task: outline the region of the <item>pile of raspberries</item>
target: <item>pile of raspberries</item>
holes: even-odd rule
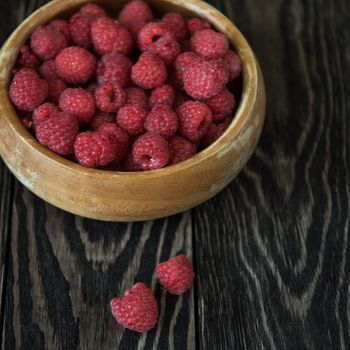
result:
[[[32,34],[28,43],[21,48],[13,73],[9,94],[23,124],[34,133],[40,143],[55,152],[77,162],[86,167],[120,171],[140,171],[157,169],[186,160],[215,141],[230,124],[236,102],[226,85],[241,74],[242,66],[238,55],[230,49],[227,37],[213,29],[207,21],[197,18],[187,20],[177,13],[169,12],[156,22],[149,6],[141,0],[133,0],[123,7],[116,20],[108,16],[105,10],[96,4],[86,4],[67,20],[55,19],[46,25],[38,27]]]

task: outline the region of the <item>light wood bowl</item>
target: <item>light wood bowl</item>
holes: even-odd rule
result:
[[[22,23],[4,44],[0,53],[0,154],[6,164],[21,183],[31,191],[48,202],[69,212],[94,219],[117,221],[133,221],[153,219],[177,213],[193,207],[213,196],[225,187],[239,172],[252,154],[261,133],[265,112],[265,92],[263,79],[257,59],[245,39],[232,22],[217,10],[203,1],[195,0],[148,0],[152,7],[158,12],[175,11],[185,15],[205,18],[218,30],[226,34],[243,63],[243,90],[239,106],[232,123],[224,134],[216,142],[187,161],[155,171],[134,173],[87,169],[52,152],[39,144],[21,123],[8,97],[8,86],[12,68],[20,48],[25,42],[36,27],[56,17],[65,16],[91,0],[55,0],[40,8]],[[116,0],[95,1],[116,14],[126,1]]]

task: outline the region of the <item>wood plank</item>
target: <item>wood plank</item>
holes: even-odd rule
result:
[[[350,162],[349,123],[350,106],[348,102],[350,73],[349,65],[350,33],[348,29],[350,6],[348,1],[304,1],[300,0],[270,1],[266,4],[258,0],[234,1],[211,1],[234,20],[250,42],[260,60],[266,81],[268,100],[266,125],[257,151],[245,169],[233,183],[215,198],[193,211],[195,259],[197,267],[198,327],[200,349],[350,349],[349,298],[350,264],[349,227],[350,214],[349,167]]]

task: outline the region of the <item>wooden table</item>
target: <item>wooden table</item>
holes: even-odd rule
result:
[[[211,0],[214,5],[233,19],[252,45],[260,61],[265,77],[268,96],[267,119],[261,140],[255,154],[242,172],[224,191],[208,202],[188,212],[162,220],[139,223],[106,223],[85,219],[68,214],[49,205],[30,193],[11,176],[2,163],[0,167],[0,219],[1,309],[2,343],[4,349],[230,349],[350,349],[350,307],[349,302],[350,278],[349,209],[350,199],[349,156],[350,74],[350,2],[346,0],[329,1],[271,0],[264,2],[257,0]],[[108,305],[109,299],[137,281],[143,281],[152,286],[160,303],[160,317],[158,327],[145,335],[124,330],[112,320]],[[192,256],[197,275],[194,287],[181,297],[169,296],[154,281],[155,264],[181,252]],[[17,24],[45,1],[35,0],[0,0],[0,42],[4,41]]]

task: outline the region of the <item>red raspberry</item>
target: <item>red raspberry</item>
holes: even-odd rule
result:
[[[221,58],[226,54],[229,47],[229,43],[227,37],[223,34],[215,31],[211,29],[203,29],[205,30],[196,31],[191,38],[190,42],[192,50],[199,55],[205,58],[210,59]]]
[[[195,144],[180,136],[176,135],[175,135],[168,140],[169,148],[169,165],[178,163],[187,159],[191,157],[196,154],[197,150],[197,149]]]
[[[98,64],[96,76],[97,76],[97,80],[100,84],[110,82],[118,82],[123,88],[131,83],[131,72],[132,62],[129,58],[117,52],[111,52],[111,53],[104,55],[101,59]]]
[[[124,297],[120,298],[113,298],[110,302],[111,311],[116,321],[124,327],[139,332],[146,332],[153,328],[156,324],[158,319],[158,307],[157,302],[151,290],[143,283],[136,283],[132,288],[128,289],[124,292]]]
[[[123,107],[119,109],[116,119],[118,125],[126,131],[130,135],[139,135],[145,132],[144,126],[144,122],[146,118],[148,112],[144,107],[135,105],[128,105],[128,104]]]
[[[187,38],[188,34],[185,20],[184,19],[180,14],[172,12],[168,12],[163,16],[162,21],[164,23],[169,27],[176,39],[177,40],[181,42],[182,41]]]
[[[94,46],[97,52],[101,55],[106,54],[113,51],[116,51],[126,55],[132,50],[133,44],[133,40],[128,30],[123,27],[117,22],[107,17],[103,17],[98,19],[92,24],[91,29],[91,35]]]
[[[68,114],[60,112],[61,113],[56,113],[40,122],[36,127],[36,136],[39,142],[58,154],[65,155],[69,155],[73,153],[73,149],[74,141],[78,133],[78,124],[75,118]]]
[[[28,68],[21,68],[15,75],[10,86],[9,92],[10,98],[13,103],[19,110],[28,111],[32,111],[39,106],[44,102],[48,94],[48,85],[46,81],[41,79],[38,75],[35,70]]]
[[[117,144],[115,136],[107,133],[101,132],[81,132],[76,138],[74,145],[74,152],[77,159],[79,163],[83,166],[92,168],[106,165],[112,162],[116,158]]]
[[[228,72],[223,62],[216,60],[196,60],[187,66],[183,73],[184,88],[188,95],[198,100],[211,98],[222,91],[228,81]]]
[[[49,102],[46,102],[34,110],[32,117],[34,129],[37,125],[44,120],[45,120],[50,117],[59,112],[59,110],[57,106]]]
[[[42,78],[43,78],[46,80],[57,79],[58,77],[55,62],[54,58],[49,60],[45,61],[40,65],[39,72]]]
[[[207,134],[203,137],[201,141],[203,146],[207,147],[213,143],[225,132],[229,125],[232,119],[228,119],[223,122],[219,124],[217,124],[211,123],[208,129],[208,130]]]
[[[196,101],[189,101],[182,104],[177,110],[178,117],[179,121],[179,129],[181,134],[185,137],[191,141],[196,141],[203,137],[207,133],[209,125],[212,121],[212,114],[210,110],[205,103]]]
[[[132,149],[132,154],[133,160],[137,166],[141,167],[144,170],[153,170],[158,169],[163,167],[168,164],[169,158],[169,149],[168,144],[165,138],[158,134],[146,133],[138,138],[134,143]]]
[[[41,59],[46,60],[54,57],[63,49],[67,46],[67,42],[64,36],[58,31],[49,26],[40,26],[35,30],[31,36],[31,47],[34,53]]]
[[[96,18],[103,17],[107,17],[107,13],[106,12],[103,8],[96,4],[92,3],[88,3],[80,8],[79,12],[84,15],[90,16]]]
[[[126,158],[124,162],[125,171],[132,172],[141,171],[143,170],[140,166],[135,163],[133,157],[132,158],[132,153],[129,153]]]
[[[125,90],[126,92],[126,104],[136,105],[141,106],[147,109],[148,107],[148,100],[146,92],[140,88],[136,87],[130,87]]]
[[[102,112],[98,112],[100,113],[95,114],[91,120],[90,121],[89,125],[89,129],[95,131],[103,124],[106,123],[110,123],[115,121],[115,115],[113,114]]]
[[[221,92],[210,99],[206,101],[207,106],[211,109],[213,116],[213,121],[215,122],[220,121],[224,119],[231,114],[235,105],[235,99],[233,94],[226,88],[225,88]]]
[[[144,52],[139,58],[137,63],[132,66],[131,73],[131,77],[135,84],[145,89],[151,89],[162,85],[166,81],[167,77],[167,71],[164,62],[160,58],[153,54],[149,52]]]
[[[162,37],[173,38],[172,32],[171,31],[169,27],[165,24],[161,22],[150,22],[145,25],[140,31],[138,35],[138,44],[139,48],[143,51],[147,50],[151,45],[157,41]]]
[[[223,58],[223,62],[224,62],[228,70],[229,74],[229,80],[232,80],[240,75],[242,70],[242,65],[241,61],[239,57],[234,51],[230,50],[228,50],[228,51]]]
[[[166,84],[156,88],[152,90],[149,100],[149,103],[150,107],[154,107],[157,104],[165,104],[171,106],[174,104],[175,100],[175,92],[172,86]]]
[[[54,103],[58,103],[60,97],[63,91],[66,90],[67,86],[63,80],[59,79],[52,79],[48,81],[48,95],[47,100]]]
[[[162,59],[167,66],[171,65],[174,61],[181,51],[181,47],[179,43],[173,39],[174,38],[164,36],[160,38],[148,47],[147,51],[152,53],[156,55]]]
[[[193,280],[195,276],[192,265],[186,255],[179,255],[169,260],[159,264],[156,269],[157,278],[158,278],[162,286],[170,293],[176,295],[182,294],[190,288],[192,284]]]
[[[56,20],[52,20],[49,24],[49,26],[53,28],[57,31],[58,31],[64,36],[66,40],[68,45],[71,43],[72,39],[70,34],[69,25],[67,21],[62,19],[54,19]]]
[[[145,129],[152,133],[157,133],[166,138],[173,136],[176,132],[178,128],[178,120],[176,114],[170,106],[166,105],[156,105],[147,116],[145,122]]]
[[[113,164],[117,164],[124,160],[126,157],[128,153],[129,149],[129,138],[128,134],[114,123],[104,123],[98,128],[98,132],[114,135],[114,136],[116,140],[117,148],[115,158],[113,161]]]
[[[209,29],[211,28],[211,24],[205,20],[197,18],[193,18],[187,21],[187,27],[191,35],[193,35],[196,31],[200,30]]]
[[[126,94],[122,87],[121,87],[119,83],[105,83],[98,86],[95,91],[94,95],[95,97],[96,107],[100,110],[104,112],[116,112],[125,104],[126,100]]]
[[[183,86],[183,73],[186,68],[190,64],[194,61],[199,59],[199,56],[192,52],[188,51],[187,51],[178,55],[174,63],[174,68],[173,72],[174,76],[172,77],[174,81],[175,86],[179,87],[181,89]]]
[[[37,69],[40,64],[40,62],[37,56],[33,53],[28,45],[24,45],[20,50],[19,57],[17,58],[16,65],[21,68],[28,68]]]
[[[85,83],[94,75],[96,68],[96,59],[90,52],[83,48],[75,47],[70,47],[61,51],[57,56],[55,60],[56,67],[58,75],[64,80],[69,83],[74,84],[81,84]]]
[[[67,88],[61,95],[59,101],[59,106],[61,110],[76,117],[80,125],[85,125],[89,123],[93,116],[95,112],[95,103],[93,95],[87,91],[81,88]]]
[[[135,0],[128,3],[124,6],[120,12],[118,17],[118,21],[130,31],[135,38],[136,38],[140,30],[149,22],[153,19],[152,11],[148,5],[145,1]]]
[[[85,48],[89,48],[92,44],[91,33],[90,34],[91,29],[91,25],[94,20],[96,20],[92,17],[81,13],[77,13],[70,17],[69,22],[69,28],[71,37],[74,44],[81,47]]]

